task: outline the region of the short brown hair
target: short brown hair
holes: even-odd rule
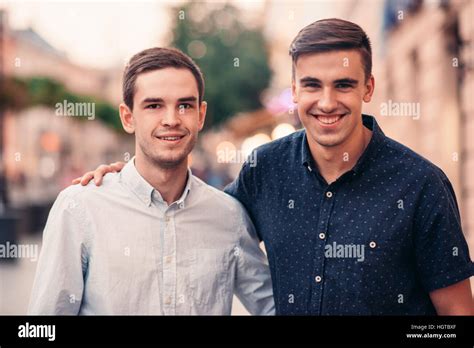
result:
[[[135,84],[137,76],[144,72],[156,70],[171,67],[189,69],[196,79],[199,96],[199,105],[202,101],[204,92],[204,81],[202,73],[196,63],[188,56],[180,50],[173,48],[165,48],[157,47],[144,50],[134,55],[125,68],[123,76],[123,101],[132,111],[133,107],[133,101],[135,90]]]
[[[367,35],[361,27],[354,23],[339,19],[333,18],[320,20],[308,25],[301,30],[294,39],[290,46],[289,53],[291,55],[293,64],[292,68],[294,77],[296,62],[300,55],[310,53],[326,52],[330,51],[355,49],[360,52],[364,69],[366,80],[371,76],[372,66],[372,53],[370,40]]]

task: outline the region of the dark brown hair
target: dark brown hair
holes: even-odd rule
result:
[[[361,27],[354,23],[339,19],[333,18],[331,19],[325,19],[317,21],[303,28],[294,39],[290,46],[289,53],[292,58],[293,65],[292,69],[294,79],[295,67],[298,57],[304,54],[311,53],[325,52],[339,50],[346,50],[355,49],[360,52],[366,80],[371,76],[372,66],[372,57],[371,44],[367,35]]]
[[[123,101],[132,111],[133,107],[133,101],[135,90],[135,83],[138,75],[145,72],[171,67],[176,68],[182,68],[190,70],[197,82],[199,97],[199,105],[202,101],[204,92],[204,81],[203,76],[199,68],[192,59],[180,50],[173,48],[163,48],[157,47],[144,50],[134,55],[125,68],[123,76]]]

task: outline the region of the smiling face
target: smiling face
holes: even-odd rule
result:
[[[135,133],[136,141],[136,156],[145,158],[149,162],[164,168],[173,168],[187,162],[187,157],[192,150],[197,140],[198,133],[203,127],[206,111],[206,103],[202,102],[199,106],[199,95],[197,83],[195,77],[187,68],[165,68],[142,73],[137,76],[133,101],[133,111],[124,104],[120,104],[120,112],[123,126],[128,133]]]
[[[298,114],[301,121],[307,132],[310,145],[315,144],[326,147],[333,147],[349,143],[352,136],[362,135],[362,119],[361,114],[362,102],[369,102],[373,93],[374,85],[373,76],[366,80],[360,53],[356,50],[339,50],[326,52],[302,54],[298,59],[295,66],[295,72],[292,84],[293,101],[297,104]]]

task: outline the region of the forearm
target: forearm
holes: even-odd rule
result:
[[[474,305],[469,278],[447,287],[435,290],[429,294],[435,307],[438,315],[474,315]]]

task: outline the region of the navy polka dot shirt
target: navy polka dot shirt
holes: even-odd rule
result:
[[[245,163],[237,179],[224,190],[239,200],[246,208],[255,225],[260,237],[264,242],[271,270],[277,315],[432,315],[436,313],[428,292],[451,285],[474,275],[474,266],[470,259],[468,247],[462,232],[459,212],[453,188],[445,174],[435,165],[401,144],[385,136],[372,116],[363,115],[363,124],[373,132],[368,146],[354,167],[329,185],[319,173],[310,152],[304,129],[257,148],[255,161]]]

